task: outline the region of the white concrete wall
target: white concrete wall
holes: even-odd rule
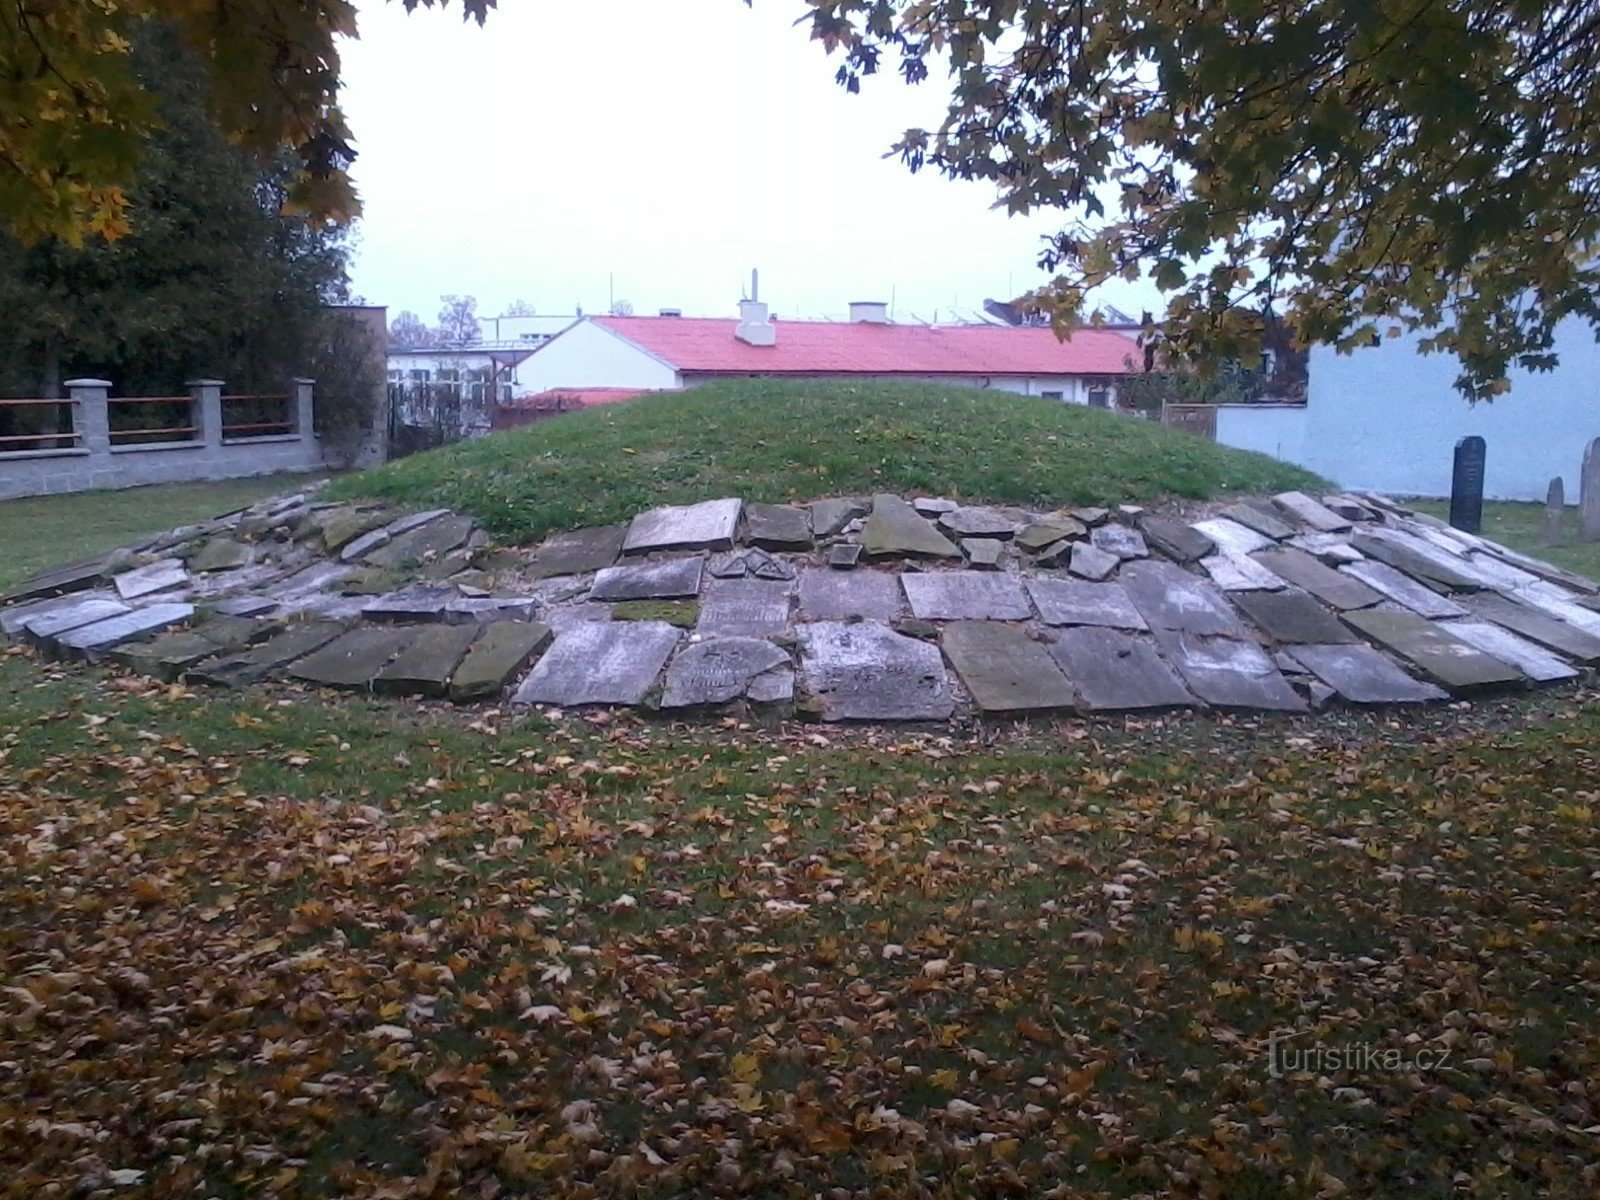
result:
[[[1259,452],[1291,462],[1302,462],[1309,408],[1302,405],[1236,404],[1216,406],[1216,437],[1218,442],[1231,447]]]
[[[914,374],[887,376],[868,374],[857,375],[836,373],[810,374],[785,372],[770,377],[785,379],[852,381],[868,382],[889,379],[897,382],[941,384],[1001,391],[1022,395],[1039,396],[1046,392],[1061,392],[1063,403],[1087,404],[1089,387],[1099,386],[1099,381],[1075,376],[1001,376],[977,377],[962,375]],[[728,376],[685,373],[682,378],[682,386],[688,387],[718,380]],[[1109,383],[1109,406],[1115,406],[1116,388]]]
[[[1417,354],[1415,337],[1396,339],[1343,356],[1322,347],[1312,350],[1305,430],[1298,454],[1289,458],[1343,485],[1405,495],[1448,496],[1454,444],[1465,435],[1483,436],[1487,446],[1485,494],[1494,499],[1543,500],[1550,478],[1561,474],[1569,500],[1576,497],[1583,447],[1600,433],[1600,350],[1588,325],[1574,319],[1557,330],[1558,369],[1549,373],[1513,372],[1511,392],[1489,403],[1469,405],[1451,387],[1457,368],[1453,357]]]
[[[672,390],[683,385],[674,369],[593,322],[583,321],[541,347],[518,367],[518,395],[535,395],[554,388],[594,387]]]

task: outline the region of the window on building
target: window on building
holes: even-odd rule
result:
[[[1104,385],[1096,385],[1089,388],[1087,394],[1087,402],[1090,407],[1101,408],[1110,408],[1110,388]]]
[[[1064,392],[1060,390],[1045,390],[1040,393],[1041,397],[1050,400],[1060,402],[1065,400]]]

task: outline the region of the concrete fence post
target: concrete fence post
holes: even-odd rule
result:
[[[111,449],[108,401],[111,381],[83,378],[65,381],[65,385],[75,408],[75,424],[81,436],[81,446],[93,455],[107,455]]]
[[[315,437],[314,385],[315,380],[307,378],[295,378],[293,382],[294,421],[296,434],[305,439],[309,439]]]
[[[191,380],[186,385],[190,391],[196,419],[200,429],[199,439],[209,447],[221,447],[223,440],[222,381],[210,379]]]

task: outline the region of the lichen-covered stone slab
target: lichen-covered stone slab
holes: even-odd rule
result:
[[[344,689],[366,690],[383,668],[418,636],[418,630],[402,628],[364,627],[347,633],[290,666],[286,673],[293,678],[320,686]]]
[[[242,618],[219,618],[193,630],[165,635],[147,643],[124,644],[111,652],[112,659],[134,670],[170,682],[175,681],[196,664],[220,654],[247,646],[271,633],[275,627],[270,623]]]
[[[937,523],[944,532],[963,538],[993,539],[1009,539],[1018,532],[1019,526],[1015,519],[995,509],[979,507],[961,507],[939,515]]]
[[[1217,516],[1232,521],[1274,541],[1282,540],[1296,533],[1297,528],[1269,510],[1270,505],[1267,501],[1259,505],[1241,502],[1223,509]]]
[[[209,539],[187,562],[188,569],[195,573],[210,573],[240,569],[253,563],[256,551],[249,545],[227,537]]]
[[[1542,611],[1495,593],[1483,592],[1467,597],[1466,602],[1472,613],[1573,660],[1587,664],[1600,663],[1600,638]]]
[[[189,575],[180,559],[165,559],[115,576],[112,582],[121,599],[130,601],[160,592],[181,588],[189,583]]]
[[[61,657],[96,661],[124,643],[164,631],[192,619],[195,608],[188,603],[164,602],[154,604],[65,632],[54,639],[52,651]]]
[[[332,622],[304,622],[290,626],[282,633],[261,644],[240,653],[223,655],[204,662],[188,673],[188,678],[217,686],[242,687],[257,683],[281,667],[321,648],[343,632],[343,626]]]
[[[372,689],[379,694],[441,697],[446,694],[449,681],[480,631],[475,626],[437,625],[420,630],[372,680]]]
[[[638,705],[652,689],[669,657],[683,636],[679,628],[664,622],[590,622],[578,622],[561,631],[515,694],[515,703],[571,707],[589,705]]]
[[[725,498],[684,506],[666,506],[640,514],[629,525],[623,546],[624,554],[639,554],[663,550],[727,550],[733,547],[743,505],[739,498]]]
[[[42,645],[71,630],[131,612],[132,608],[106,592],[87,595],[77,594],[63,598],[64,602],[30,614],[18,623],[18,630],[27,641]]]
[[[687,646],[676,655],[667,671],[662,708],[667,709],[722,704],[747,696],[768,702],[792,697],[794,682],[792,663],[787,653],[765,640],[745,637],[718,637]]]
[[[1425,618],[1436,619],[1464,616],[1468,612],[1466,608],[1384,562],[1369,559],[1341,566],[1340,570],[1360,580],[1389,599]]]
[[[1517,667],[1524,674],[1539,683],[1561,682],[1577,677],[1581,672],[1555,653],[1498,625],[1485,621],[1452,621],[1448,627],[1452,635],[1485,652]]]
[[[1336,644],[1355,642],[1356,638],[1330,611],[1305,592],[1293,588],[1280,591],[1244,591],[1231,596],[1233,603],[1270,637],[1276,642],[1289,645]]]
[[[1146,543],[1162,554],[1180,563],[1188,563],[1199,559],[1217,549],[1214,540],[1204,532],[1184,522],[1162,517],[1146,517],[1140,527]]]
[[[394,537],[385,545],[367,554],[363,560],[370,564],[381,567],[401,567],[419,564],[444,556],[466,543],[474,532],[475,524],[471,519],[463,516],[447,515],[430,520],[419,526]]]
[[[1274,495],[1273,502],[1296,520],[1314,530],[1321,532],[1335,533],[1348,531],[1351,527],[1351,521],[1330,509],[1303,492],[1290,491]]]
[[[960,550],[915,509],[897,496],[882,494],[874,497],[872,509],[861,534],[862,549],[868,558],[903,556],[931,558],[960,558]]]
[[[980,711],[993,713],[1044,711],[1071,708],[1077,703],[1075,693],[1050,654],[1049,648],[1018,627],[986,621],[954,621],[943,630],[941,642],[945,654]]]
[[[1244,556],[1274,545],[1274,540],[1249,527],[1228,518],[1218,517],[1194,523],[1193,527],[1214,542],[1219,551],[1239,556]]]
[[[622,524],[581,529],[551,536],[530,557],[526,572],[533,580],[590,573],[612,566],[620,556],[627,529]]]
[[[808,568],[801,575],[799,586],[799,618],[803,621],[820,621],[872,620],[887,623],[895,619],[902,611],[905,603],[898,576],[883,571],[856,571],[847,573],[821,568]]]
[[[714,579],[707,587],[701,600],[700,615],[695,629],[704,636],[755,638],[778,636],[788,630],[794,587],[790,582],[747,579]]]
[[[472,645],[450,678],[449,697],[459,703],[498,698],[510,683],[553,638],[551,627],[539,622],[519,622],[505,621],[489,625]]]
[[[1357,578],[1328,566],[1301,550],[1280,548],[1251,554],[1251,559],[1286,581],[1310,593],[1331,607],[1342,610],[1362,609],[1380,603],[1384,597]]]
[[[1515,667],[1450,634],[1446,625],[1429,621],[1410,612],[1368,610],[1346,612],[1342,618],[1360,633],[1413,664],[1425,674],[1452,692],[1468,692],[1494,686],[1513,686],[1525,679]]]
[[[1032,553],[1040,552],[1061,542],[1084,538],[1088,535],[1088,527],[1082,522],[1072,517],[1058,514],[1043,518],[1028,525],[1016,536],[1015,543],[1019,548]]]
[[[897,633],[879,622],[867,621],[847,623],[825,621],[799,626],[802,676],[807,691],[816,699],[824,720],[945,720],[953,713],[955,703],[938,647]]]
[[[1166,628],[1204,635],[1222,635],[1241,639],[1249,636],[1243,624],[1221,594],[1200,578],[1171,563],[1160,560],[1144,560],[1126,564],[1119,575],[1119,582],[1151,628]]]
[[[696,596],[700,592],[705,562],[704,556],[693,556],[642,563],[631,563],[604,569],[597,574],[590,595],[591,600],[618,601],[649,599],[672,599]]]
[[[1402,704],[1432,702],[1447,699],[1449,695],[1432,685],[1411,677],[1385,655],[1363,643],[1293,646],[1287,652],[1290,657],[1346,701],[1355,704]]]
[[[1031,616],[1031,609],[1021,584],[1012,575],[966,570],[906,573],[900,577],[913,614],[924,620],[1023,620]]]
[[[744,511],[747,542],[769,550],[794,551],[809,549],[814,541],[808,509],[781,505],[752,503],[745,506]]]
[[[828,562],[829,567],[838,570],[854,570],[860,563],[862,552],[862,548],[859,543],[847,542],[841,542],[832,546],[829,551]]]
[[[1140,631],[1148,628],[1147,622],[1120,584],[1031,577],[1025,583],[1044,623],[1061,626],[1086,625]]]
[[[1096,548],[1115,555],[1122,560],[1142,559],[1148,556],[1149,551],[1144,538],[1138,530],[1118,523],[1110,523],[1090,530],[1090,541]]]
[[[961,547],[969,566],[979,570],[999,570],[1004,552],[1004,541],[994,537],[969,537],[962,540]]]
[[[357,538],[385,525],[390,515],[382,509],[363,509],[347,507],[340,507],[315,514],[310,518],[310,526],[321,539],[325,550],[330,553],[337,553]]]
[[[1060,630],[1049,650],[1077,695],[1079,706],[1090,713],[1193,707],[1196,701],[1170,666],[1161,658],[1150,638],[1098,626],[1082,626]]]
[[[1215,707],[1240,711],[1256,710],[1304,712],[1306,705],[1257,642],[1158,627],[1153,632],[1164,656],[1175,667],[1189,689],[1203,701]]]
[[[869,513],[869,505],[859,498],[845,497],[841,498],[828,498],[815,501],[810,504],[811,524],[815,538],[825,538],[835,536],[841,532],[853,521]]]

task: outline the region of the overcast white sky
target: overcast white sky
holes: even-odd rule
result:
[[[805,9],[794,0],[608,0],[504,0],[484,28],[462,22],[459,7],[405,14],[398,1],[360,0],[360,40],[344,43],[345,104],[361,154],[353,171],[365,205],[353,286],[368,301],[435,319],[441,293],[472,293],[486,316],[521,298],[545,313],[606,310],[613,293],[642,314],[677,306],[690,315],[732,314],[753,266],[761,270],[761,294],[780,316],[841,316],[850,299],[894,299],[899,319],[942,317],[1022,292],[1046,281],[1035,265],[1041,235],[1057,227],[1056,215],[1012,217],[991,209],[993,189],[910,172],[882,154],[905,127],[937,124],[946,94],[942,79],[912,89],[885,73],[852,97],[832,80],[836,66],[794,21]],[[1152,288],[1109,288],[1101,299],[1133,312],[1156,301]]]

